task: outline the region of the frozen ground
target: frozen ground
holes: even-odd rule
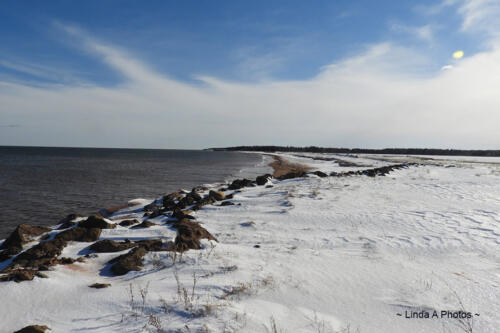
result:
[[[489,159],[484,163],[479,159],[463,161],[447,158],[444,162],[398,170],[384,177],[359,176],[318,178],[314,176],[283,181],[272,180],[273,187],[243,188],[231,201],[238,205],[224,207],[211,205],[193,214],[220,242],[206,243],[203,250],[186,252],[181,258],[166,252],[148,253],[143,270],[118,277],[110,277],[104,263],[121,253],[99,254],[98,258],[66,266],[57,266],[47,274],[50,278],[16,283],[12,282],[0,283],[0,332],[10,332],[30,324],[45,324],[52,328],[52,332],[290,332],[498,332],[500,322],[500,165]],[[103,231],[101,239],[163,238],[167,242],[175,237],[176,232],[160,224],[149,229],[133,230],[121,227]],[[463,311],[472,313],[472,319],[428,318],[405,319],[405,312],[419,312],[423,310],[431,314],[435,311]],[[335,162],[283,155],[292,160],[309,164],[323,171],[354,170],[360,167],[339,167]],[[137,206],[120,211],[109,218],[113,223],[132,216],[143,216],[136,210],[150,201],[140,199]],[[372,167],[395,163],[367,157],[334,156]],[[63,251],[65,257],[86,254],[89,243],[74,243]],[[87,287],[94,282],[112,283],[111,288],[95,290]],[[160,223],[163,218],[158,216],[153,222]]]

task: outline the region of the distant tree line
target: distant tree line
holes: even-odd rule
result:
[[[331,148],[311,146],[307,147],[279,146],[235,146],[237,147],[217,148],[211,148],[212,150],[219,151],[251,151],[274,152],[300,152],[323,153],[354,154],[364,153],[365,154],[393,154],[416,155],[442,155],[465,156],[481,156],[500,157],[500,150],[472,150],[450,149],[415,148],[394,148],[374,149],[352,148]]]

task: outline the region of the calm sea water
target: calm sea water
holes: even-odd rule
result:
[[[124,203],[135,198],[151,198],[183,188],[188,189],[198,185],[219,182],[242,176],[253,177],[267,170],[262,155],[233,152],[219,152],[188,150],[155,150],[121,149],[12,147],[0,147],[0,239],[4,238],[20,223],[36,225],[53,225],[68,214],[73,213],[91,214],[102,208]]]

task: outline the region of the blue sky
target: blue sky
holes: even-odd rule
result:
[[[4,1],[0,3],[0,102],[1,144],[181,148],[200,148],[208,146],[242,144],[282,144],[366,147],[410,146],[497,148],[500,143],[489,123],[478,122],[479,112],[496,117],[497,100],[494,94],[481,93],[486,109],[477,110],[477,100],[470,87],[461,85],[451,80],[489,82],[495,73],[497,59],[500,5],[493,0],[393,1],[345,1]],[[430,121],[429,109],[440,110],[432,131],[420,127]],[[429,93],[449,80],[442,95],[424,97]],[[446,128],[446,118],[462,119],[452,128]],[[452,53],[458,50],[464,50],[464,59],[452,59]],[[414,119],[416,127],[401,126]],[[256,121],[255,117],[266,117],[266,124]],[[229,141],[222,131],[233,135]],[[186,137],[189,130],[198,133]],[[451,106],[449,98],[458,99]],[[386,122],[373,122],[384,117]]]

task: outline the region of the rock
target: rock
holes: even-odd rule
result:
[[[239,224],[243,227],[247,227],[254,226],[255,224],[255,222],[251,221],[247,222],[246,222]]]
[[[95,283],[91,285],[88,286],[91,288],[99,289],[106,288],[111,286],[111,284],[103,283]]]
[[[280,180],[284,180],[296,178],[303,177],[306,175],[306,172],[302,171],[298,171],[300,172],[290,172],[279,177],[277,178]]]
[[[269,174],[264,174],[266,175],[263,175],[256,177],[256,184],[260,186],[265,185],[268,181],[268,180],[272,178],[273,177]]]
[[[193,188],[191,192],[197,192],[195,193],[200,192],[207,191],[208,189],[208,187],[204,186],[197,186]]]
[[[24,224],[19,224],[16,228],[6,240],[1,244],[0,249],[7,249],[13,247],[18,248],[22,248],[22,246],[30,241],[35,237],[52,230],[51,228],[40,226],[31,226]]]
[[[227,206],[234,205],[234,203],[230,201],[224,201],[219,205],[222,206]]]
[[[174,210],[172,214],[172,217],[176,218],[179,221],[183,219],[184,218],[191,219],[195,219],[194,217],[188,214],[184,211],[183,211],[178,208],[174,209]]]
[[[314,172],[313,173],[313,174],[322,178],[329,176],[325,173],[321,171],[316,171]]]
[[[68,215],[63,219],[60,222],[59,220],[59,224],[62,224],[56,229],[59,230],[66,229],[75,225],[77,223],[72,221],[79,217],[82,217],[82,215],[73,213]]]
[[[153,202],[149,204],[144,206],[143,209],[145,211],[153,211],[159,209],[158,203],[157,205],[156,202],[157,201],[153,201]]]
[[[372,169],[371,170],[367,170],[363,171],[364,174],[370,177],[375,177],[376,175],[376,171]]]
[[[178,201],[177,207],[185,208],[186,207],[192,205],[196,202],[193,196],[192,196],[188,194],[189,195],[187,195]]]
[[[182,197],[182,191],[179,190],[179,191],[174,192],[164,196],[163,196],[162,200],[164,204],[166,202],[164,201],[169,201],[173,200],[178,199],[180,200]]]
[[[182,221],[176,222],[175,221],[174,226],[177,230],[177,235],[174,242],[174,246],[175,250],[179,252],[183,252],[192,249],[201,249],[201,245],[200,240],[205,239],[217,241],[217,239],[210,234],[206,229],[202,227],[199,223],[191,221],[187,219],[183,219]]]
[[[130,220],[125,220],[120,222],[119,225],[122,226],[130,226],[138,223],[140,222],[136,219],[130,219],[132,220],[128,219]]]
[[[91,216],[90,216],[84,221],[78,223],[78,226],[81,227],[89,229],[91,228],[108,229],[112,229],[116,227],[116,225],[115,224],[111,224],[105,221],[103,217],[98,215],[93,215]]]
[[[225,199],[225,194],[220,191],[210,190],[208,196],[213,198],[217,201],[220,201]]]
[[[138,225],[131,227],[131,229],[140,229],[147,228],[158,225],[156,224],[146,220],[147,221],[144,221]]]
[[[15,255],[21,252],[22,250],[22,248],[16,247],[10,247],[0,252],[0,262],[6,261]]]
[[[58,239],[54,239],[54,240],[42,242],[29,249],[24,252],[20,253],[12,262],[7,268],[19,267],[30,268],[41,270],[45,270],[49,267],[54,265],[58,263],[57,258],[61,253],[64,248],[67,244],[66,240]]]
[[[163,203],[164,209],[162,210],[167,211],[172,210],[178,206],[174,200],[165,200],[164,198]]]
[[[116,275],[124,275],[131,271],[137,271],[141,270],[141,266],[143,265],[143,258],[147,251],[144,247],[138,247],[131,250],[127,253],[119,256],[108,262],[114,265],[111,267],[111,271]]]
[[[275,186],[271,185],[266,185],[265,188],[272,188]]]
[[[0,276],[0,281],[13,281],[18,282],[34,280],[33,279],[37,271],[32,269],[15,269],[13,270],[7,271],[7,275],[4,276]]]
[[[123,251],[127,249],[129,249],[136,246],[137,245],[133,242],[127,241],[129,242],[118,242],[111,240],[101,240],[96,242],[89,247],[92,251],[99,253],[106,253]]]
[[[152,210],[147,212],[142,216],[145,217],[150,218],[154,218],[159,216],[162,215],[162,211],[158,206],[154,206],[156,207]]]
[[[206,196],[197,204],[191,209],[196,210],[198,210],[202,208],[202,207],[206,205],[213,204],[215,201],[216,200],[212,197]]]
[[[54,239],[58,239],[66,241],[91,242],[97,241],[99,239],[102,229],[98,228],[92,228],[76,227],[71,229],[63,231],[56,235]]]
[[[233,190],[242,189],[240,188],[246,187],[253,186],[253,182],[251,180],[247,179],[236,179],[229,185],[228,189]]]
[[[43,325],[32,325],[25,327],[20,330],[13,332],[16,333],[43,333],[48,332],[46,331],[50,329],[47,326]]]
[[[195,191],[193,191],[186,195],[191,197],[193,198],[195,202],[197,202],[201,201],[202,198],[200,194],[199,194]]]
[[[234,197],[234,193],[232,193],[227,195],[226,194],[225,199],[233,199]]]
[[[141,247],[143,247],[148,251],[160,251],[164,250],[163,245],[163,243],[161,239],[148,239],[144,240],[141,240],[136,242],[137,245]]]

